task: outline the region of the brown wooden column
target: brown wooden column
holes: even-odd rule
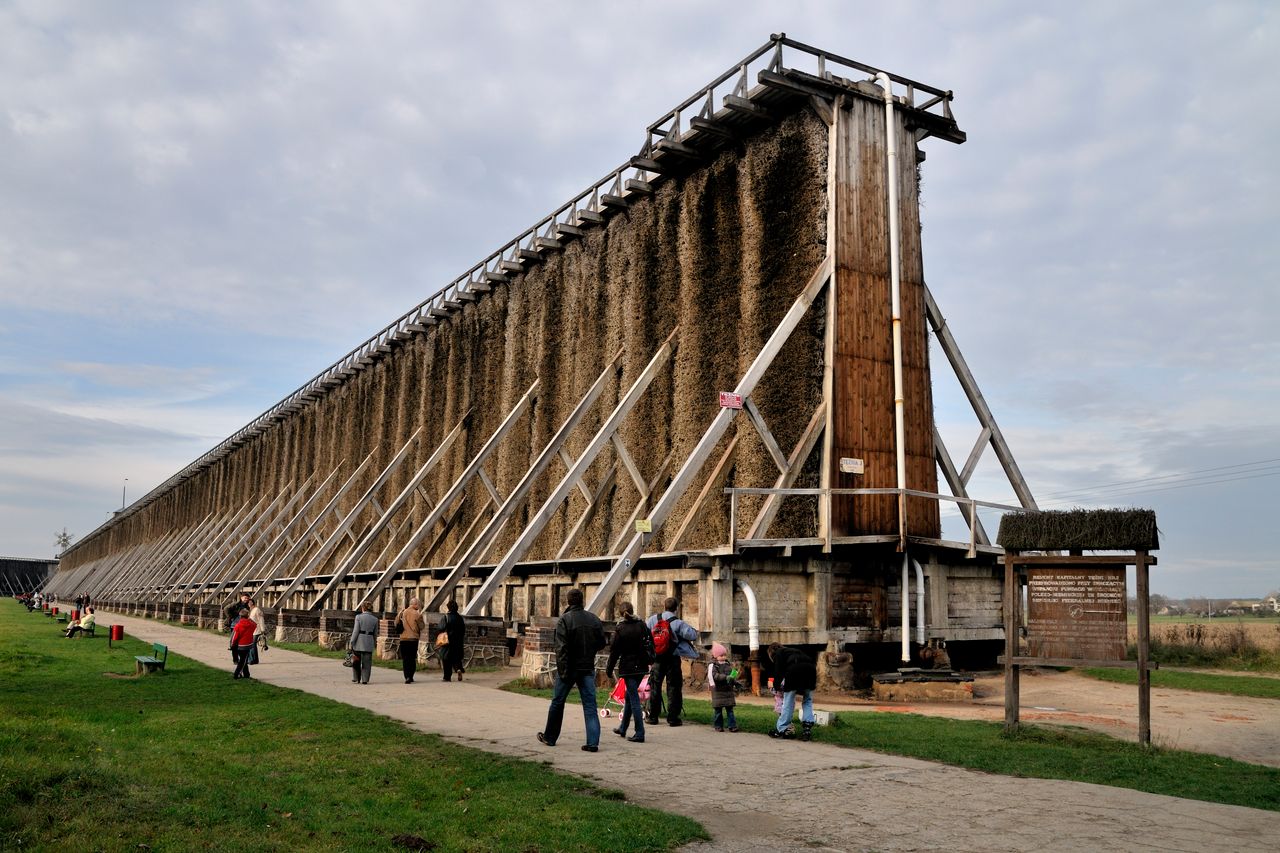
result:
[[[884,104],[871,98],[846,97],[833,125],[831,238],[836,262],[836,285],[832,318],[834,338],[830,353],[832,378],[826,465],[829,485],[835,488],[892,488],[897,486],[894,438],[894,394]],[[899,114],[898,141],[905,421],[908,488],[934,492],[937,488],[919,216],[914,134],[906,129]],[[832,535],[897,534],[897,501],[893,496],[834,497],[831,517]],[[909,498],[907,533],[935,537],[940,531],[936,501]],[[864,459],[865,474],[843,474],[838,470],[841,457]]]

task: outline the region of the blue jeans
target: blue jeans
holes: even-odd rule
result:
[[[631,720],[634,716],[635,728],[635,737],[644,739],[644,712],[638,690],[640,683],[645,676],[641,674],[621,676],[625,686],[626,699],[620,721],[619,729],[625,735]]]
[[[726,727],[732,729],[737,727],[734,708],[732,705],[724,708],[715,708],[714,712],[713,727]]]
[[[777,723],[776,728],[779,733],[783,732],[790,726],[794,712],[795,701],[798,691],[788,691],[784,693],[782,710]],[[813,723],[814,719],[812,694],[812,690],[804,690],[802,698],[802,722]]]
[[[586,746],[598,746],[600,737],[600,725],[597,713],[595,677],[594,672],[572,673],[564,680],[557,674],[554,684],[554,690],[543,734],[547,743],[553,744],[558,740],[562,726],[565,701],[571,689],[577,688],[581,700],[586,730]]]

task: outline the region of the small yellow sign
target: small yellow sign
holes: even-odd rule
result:
[[[635,529],[637,533],[652,533],[652,522],[648,519],[638,519],[635,523]]]

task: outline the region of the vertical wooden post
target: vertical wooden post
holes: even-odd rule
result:
[[[1149,625],[1149,597],[1148,556],[1146,551],[1138,551],[1136,557],[1137,640],[1138,688],[1139,693],[1138,700],[1139,723],[1138,736],[1140,744],[1149,747],[1151,742],[1150,719]]]
[[[1016,730],[1019,724],[1019,667],[1014,661],[1018,651],[1018,636],[1020,591],[1014,553],[1006,553],[1005,558],[1004,611],[1004,627],[1006,636],[1005,651],[1005,728],[1006,732]]]

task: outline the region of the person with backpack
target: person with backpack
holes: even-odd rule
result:
[[[662,686],[666,682],[667,713],[666,718],[669,726],[682,726],[683,692],[682,659],[695,659],[699,656],[692,644],[699,636],[698,630],[676,616],[679,603],[675,597],[667,597],[664,602],[664,610],[649,617],[646,624],[651,633],[654,646],[655,662],[650,680],[651,690],[649,711],[646,722],[656,724],[662,708]]]
[[[776,726],[769,732],[770,737],[791,739],[797,736],[791,725],[797,694],[801,696],[803,733],[798,737],[805,742],[811,740],[814,721],[812,694],[817,682],[817,673],[815,661],[802,650],[773,643],[768,648],[775,694],[782,693],[781,708]]]
[[[640,683],[654,661],[654,654],[652,636],[646,624],[635,616],[633,603],[624,600],[618,608],[622,617],[617,626],[606,669],[606,673],[612,680],[616,666],[625,686],[626,701],[622,712],[619,726],[612,731],[616,734],[625,738],[630,721],[634,715],[635,733],[626,740],[635,743],[643,743],[645,739],[644,722],[644,712],[639,694]]]

